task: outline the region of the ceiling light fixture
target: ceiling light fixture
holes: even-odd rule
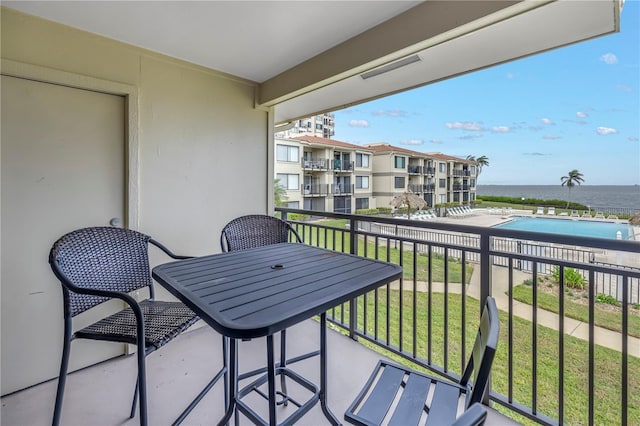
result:
[[[374,77],[381,74],[389,72],[408,65],[422,60],[417,54],[411,56],[404,58],[395,62],[390,63],[361,74],[362,79],[366,80],[366,79]]]

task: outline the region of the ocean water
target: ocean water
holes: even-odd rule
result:
[[[477,185],[477,195],[483,195],[534,198],[548,200],[555,199],[572,201],[588,206],[593,210],[601,210],[608,211],[614,209],[621,209],[640,210],[640,186],[636,185],[623,186],[603,185],[581,185],[573,187],[569,193],[567,186],[555,185]]]

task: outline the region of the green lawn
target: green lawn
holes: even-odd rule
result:
[[[373,238],[368,238],[366,244],[363,238],[359,238],[358,242],[357,255],[383,260],[402,265],[404,271],[403,276],[405,281],[412,281],[415,276],[416,281],[429,282],[429,274],[428,255],[419,253],[415,260],[416,267],[414,272],[414,254],[413,250],[404,249],[400,260],[400,248],[395,248],[392,240],[390,248],[386,247],[386,239],[379,239],[380,243],[377,248]],[[306,227],[304,232],[299,231],[304,241],[308,244],[346,252],[350,252],[349,230],[345,228],[347,220],[327,220],[312,224],[338,228],[344,232],[331,229],[312,228]],[[432,257],[431,274],[431,282],[444,282],[445,272],[444,256],[434,253]],[[462,263],[457,259],[450,257],[447,263],[448,269],[448,283],[462,283]],[[466,263],[464,282],[468,284],[472,275],[473,265]]]
[[[594,322],[596,326],[619,332],[622,330],[622,317],[621,313],[608,310],[600,303],[596,303],[595,308],[595,317]],[[589,322],[589,310],[588,306],[565,300],[565,316],[587,323]],[[537,297],[538,307],[555,313],[559,313],[559,297],[538,290]],[[533,301],[533,291],[531,286],[525,285],[519,285],[514,287],[513,292],[514,299],[531,305]],[[640,316],[630,313],[628,316],[628,334],[635,337],[640,338]]]
[[[416,353],[419,358],[428,359],[435,365],[445,366],[445,325],[448,351],[447,368],[460,375],[462,368],[462,296],[453,294],[448,297],[446,321],[444,311],[444,294],[432,294],[431,310],[429,309],[428,294],[404,291],[402,304],[397,290],[390,291],[388,300],[386,291],[382,288],[378,293],[378,339],[386,340],[387,315],[389,319],[389,344],[398,348],[402,330],[402,346],[405,351],[413,352],[413,305],[417,306],[416,313]],[[532,405],[532,323],[517,317],[513,318],[513,343],[508,345],[508,316],[501,311],[501,326],[500,341],[493,368],[492,379],[493,390],[504,395],[508,395],[508,349],[513,349],[513,399],[526,406]],[[588,424],[588,344],[583,340],[564,335],[564,346],[565,365],[564,372],[565,423],[573,425]],[[594,415],[596,424],[621,424],[621,353],[595,345]],[[559,335],[556,330],[537,326],[537,411],[552,418],[557,418],[558,407]],[[640,377],[633,372],[640,371],[640,359],[629,356],[628,410],[629,424],[640,424]],[[467,319],[476,319],[467,324],[465,331],[466,349],[465,362],[474,339],[479,315],[479,301],[467,296],[465,307]],[[373,296],[366,296],[367,313],[367,333],[373,336],[375,308]],[[364,328],[364,310],[365,298],[361,297],[358,302],[358,328]],[[431,312],[432,330],[429,335],[428,326],[429,311]],[[498,409],[513,417],[515,414],[496,405]],[[514,416],[518,421],[530,423],[519,416]],[[399,362],[406,363],[402,358],[391,356]],[[428,354],[429,338],[433,350]],[[379,351],[378,346],[362,342]],[[336,317],[342,313],[337,308]],[[346,304],[344,315],[348,317]],[[402,322],[399,316],[402,309]]]

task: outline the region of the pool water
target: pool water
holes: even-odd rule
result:
[[[584,220],[560,219],[525,217],[515,217],[511,221],[495,226],[497,228],[549,233],[578,236],[599,238],[616,239],[616,233],[620,231],[623,239],[629,239],[632,234],[631,226],[625,223],[604,222]]]

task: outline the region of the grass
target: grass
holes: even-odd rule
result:
[[[613,311],[596,303],[595,308],[595,312],[594,325],[617,332],[622,332],[622,316],[620,312]],[[589,306],[570,301],[568,295],[565,299],[564,313],[566,317],[572,318],[587,323],[589,322]],[[543,309],[555,313],[559,313],[559,298],[555,295],[541,291],[537,291],[537,298],[538,306]],[[515,300],[532,305],[533,301],[533,290],[531,286],[524,285],[514,286],[513,292],[513,296]],[[640,338],[640,316],[633,314],[628,314],[628,335],[635,337]]]
[[[564,354],[564,420],[566,424],[577,425],[588,424],[588,359],[589,347],[587,341],[564,335],[564,351],[559,348],[559,332],[542,326],[536,326],[536,345],[532,345],[533,326],[531,322],[517,317],[513,317],[513,341],[509,345],[508,336],[508,316],[501,312],[501,325],[500,340],[492,372],[492,389],[503,395],[509,395],[509,372],[508,357],[510,348],[513,356],[512,377],[512,393],[514,401],[530,407],[533,403],[532,353],[537,353],[536,397],[535,410],[551,418],[558,418],[559,384],[559,365],[560,353]],[[480,308],[478,299],[467,297],[465,301],[465,315],[467,322],[464,333],[466,345],[464,355],[462,351],[462,295],[452,294],[446,299],[442,293],[434,293],[430,304],[427,293],[404,292],[400,301],[400,291],[379,289],[377,293],[378,305],[377,309],[378,339],[386,341],[387,331],[387,317],[389,321],[389,336],[388,345],[399,347],[420,358],[459,374],[472,346],[476,331]],[[595,345],[594,350],[594,424],[621,424],[621,354],[616,351]],[[640,377],[632,372],[640,371],[640,358],[629,356],[628,405],[628,424],[640,424]],[[376,298],[371,294],[358,300],[358,327],[364,330],[364,306],[367,305],[366,320],[366,331],[370,336],[375,334]],[[531,423],[507,409],[496,405],[498,409],[524,423]],[[413,340],[413,306],[416,306],[416,338]],[[399,363],[408,363],[404,358],[385,352]],[[335,315],[348,317],[348,306],[343,313],[336,309]],[[380,346],[364,343],[374,349],[380,351]],[[431,318],[431,332],[429,333],[429,318]]]
[[[358,238],[357,255],[383,260],[402,265],[411,265],[413,266],[404,268],[403,279],[410,281],[414,280],[428,283],[430,277],[432,282],[445,282],[445,260],[443,256],[435,253],[431,256],[431,278],[429,274],[429,258],[426,253],[415,254],[413,250],[402,250],[402,256],[400,256],[400,249],[393,246],[393,240],[389,243],[392,247],[387,247],[385,239],[380,239],[381,244],[376,245],[374,239],[370,238],[366,241],[362,238]],[[302,230],[298,230],[305,242],[311,245],[328,248],[339,251],[350,252],[349,230],[345,228],[347,220],[326,220],[312,225],[320,225],[327,228],[312,228],[307,226]],[[452,283],[461,283],[463,279],[462,262],[458,259],[449,256],[447,263],[447,282]],[[464,273],[464,283],[469,283],[473,270],[473,265],[467,262]],[[415,255],[415,270],[413,265]]]

